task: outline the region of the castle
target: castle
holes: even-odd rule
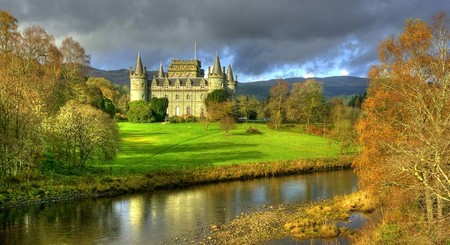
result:
[[[216,54],[213,67],[208,67],[207,78],[205,78],[204,71],[201,67],[201,63],[198,59],[186,60],[173,59],[168,68],[168,72],[164,73],[162,62],[160,65],[158,75],[149,80],[146,67],[143,67],[140,55],[138,53],[134,73],[130,66],[130,101],[142,100],[149,101],[152,97],[161,98],[166,97],[169,102],[167,112],[168,116],[178,116],[183,115],[204,116],[206,111],[204,101],[208,93],[218,89],[224,89],[229,97],[233,97],[236,91],[237,83],[237,75],[234,79],[231,65],[229,65],[227,71],[221,66],[218,54]]]

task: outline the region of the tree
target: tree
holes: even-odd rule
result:
[[[117,127],[112,119],[105,113],[89,105],[84,104],[80,104],[74,101],[71,101],[62,108],[57,116],[48,120],[45,125],[51,136],[49,141],[52,151],[60,162],[68,163],[68,167],[74,167],[83,168],[88,160],[109,161],[113,159],[118,149],[119,136]]]
[[[0,11],[0,52],[8,53],[9,52],[13,51],[19,43],[18,41],[20,37],[20,35],[18,31],[17,32],[18,26],[18,21],[6,11],[1,10],[3,11]]]
[[[223,102],[227,100],[227,95],[225,90],[221,89],[216,89],[218,90],[215,90],[210,93],[208,93],[205,99],[205,104],[208,108],[208,104],[211,102]]]
[[[440,14],[435,17],[431,26],[419,19],[407,19],[402,33],[395,37],[391,37],[381,42],[379,49],[380,64],[373,67],[369,73],[370,81],[366,100],[363,105],[363,115],[358,125],[362,150],[355,164],[363,185],[368,189],[388,190],[383,194],[390,195],[389,189],[395,186],[402,186],[413,190],[418,199],[423,198],[425,205],[425,212],[428,221],[431,225],[435,218],[441,219],[445,217],[444,213],[450,202],[450,143],[448,139],[450,135],[450,62],[448,54],[449,32],[446,15]]]
[[[357,136],[356,131],[354,126],[358,118],[359,114],[358,110],[348,106],[346,106],[342,98],[333,98],[329,101],[331,129],[331,133],[332,137],[338,141],[340,146],[341,154],[345,151],[351,148],[356,146],[356,140]]]
[[[217,120],[219,120],[219,127],[223,130],[228,134],[229,130],[234,129],[235,127],[235,119],[233,115],[233,109],[234,105],[233,103],[229,101],[225,101],[225,102],[216,103],[215,105],[210,105],[208,113],[209,114],[211,113],[212,118],[216,121]],[[215,110],[211,110],[213,106],[214,108],[215,106]]]
[[[86,73],[86,69],[90,63],[90,56],[86,54],[85,50],[78,41],[75,40],[71,37],[66,37],[62,42],[61,50],[63,57],[64,68],[62,73],[64,78],[67,80],[72,81],[75,79],[83,79]]]
[[[137,101],[133,101],[129,103],[129,109],[127,113],[127,115],[128,121],[136,123],[150,123],[153,116],[152,110],[151,107],[151,103],[141,100]]]
[[[210,101],[208,104],[207,109],[207,116],[204,120],[205,129],[209,129],[208,128],[211,123],[212,122],[219,121],[219,127],[225,131],[227,134],[230,129],[233,129],[235,126],[235,120],[233,116],[233,103],[229,101],[218,102],[214,101]]]
[[[316,123],[323,122],[326,115],[326,104],[325,97],[323,93],[322,85],[318,82],[312,79],[309,79],[302,83],[294,83],[289,96],[287,103],[287,117],[290,121],[297,122],[306,123],[308,126],[312,123]]]
[[[104,119],[105,114],[82,103],[91,104],[101,108],[106,106],[99,88],[86,86],[85,78],[78,73],[74,76],[63,76],[62,73],[66,72],[71,64],[85,65],[88,58],[80,44],[72,39],[63,43],[64,53],[55,44],[53,36],[45,32],[42,27],[36,26],[26,27],[21,36],[17,30],[17,20],[5,11],[0,11],[0,180],[0,185],[6,185],[9,179],[20,173],[27,173],[37,168],[46,157],[46,152],[49,148],[58,154],[59,160],[71,160],[70,164],[81,166],[89,159],[111,159],[114,155],[117,144],[119,139],[114,135],[117,131],[114,121]],[[59,147],[63,147],[70,153],[69,147],[73,145],[77,147],[71,150],[76,152],[77,161],[73,161],[74,155],[64,155]],[[84,61],[73,59],[78,54],[84,57]],[[77,137],[67,138],[61,136],[65,134],[72,136],[77,133]],[[78,102],[66,103],[71,99]],[[86,136],[85,140],[81,141],[81,136]],[[62,65],[64,57],[66,65]],[[54,126],[55,121],[60,125]]]
[[[280,127],[284,120],[285,119],[286,103],[285,103],[287,99],[289,90],[289,85],[285,80],[279,79],[275,85],[270,89],[269,94],[268,111],[269,109],[270,119],[269,124],[276,129]]]
[[[237,97],[239,114],[240,113],[244,118],[245,116],[246,123],[251,118],[255,119],[257,114],[259,103],[255,96],[251,96],[251,97],[242,95]]]
[[[153,97],[151,100],[151,109],[156,121],[160,122],[164,120],[167,114],[167,110],[168,106],[169,103],[167,98],[157,98]]]

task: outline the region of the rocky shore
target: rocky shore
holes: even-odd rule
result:
[[[305,240],[310,239],[333,239],[340,236],[352,240],[357,233],[356,229],[360,227],[344,225],[351,223],[350,216],[354,213],[369,213],[374,209],[374,204],[363,192],[357,192],[352,194],[344,196],[339,196],[334,198],[321,201],[304,204],[299,204],[271,206],[264,206],[246,213],[241,214],[235,218],[223,224],[212,224],[196,234],[192,234],[189,238],[174,238],[164,244],[200,244],[204,245],[239,244],[262,244],[266,242],[288,238]]]

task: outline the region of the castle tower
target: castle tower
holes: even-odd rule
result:
[[[164,77],[164,73],[162,63],[161,61],[158,74],[158,78],[163,78]]]
[[[233,74],[232,70],[231,65],[228,66],[227,75],[227,83],[226,90],[229,97],[234,97],[236,89],[237,81],[237,76],[235,81],[234,77],[233,79]]]
[[[217,52],[216,55],[214,63],[212,70],[212,72],[209,72],[210,70],[208,69],[208,73],[209,89],[211,91],[219,89],[225,89],[224,84],[225,82],[226,84],[226,79],[224,71],[222,71],[222,66],[221,68],[219,57]]]
[[[148,79],[146,69],[145,67],[143,68],[141,60],[140,53],[138,53],[136,64],[134,72],[133,72],[131,66],[130,69],[130,101],[143,100],[147,100],[147,81]]]

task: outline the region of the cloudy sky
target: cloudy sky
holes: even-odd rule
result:
[[[6,10],[19,20],[21,30],[31,25],[41,25],[49,33],[55,36],[57,42],[66,36],[72,36],[82,44],[91,56],[91,65],[96,68],[108,70],[127,68],[134,64],[137,53],[140,52],[145,66],[151,70],[156,70],[162,61],[166,69],[172,58],[189,59],[194,58],[194,42],[197,42],[197,57],[201,60],[204,70],[212,64],[216,52],[220,54],[222,65],[232,64],[234,73],[239,75],[239,81],[243,82],[294,76],[315,76],[319,77],[341,75],[365,76],[370,66],[377,61],[377,47],[380,40],[400,32],[406,18],[421,18],[427,21],[440,10],[450,14],[450,1],[446,0],[127,0],[0,0],[0,9]]]

